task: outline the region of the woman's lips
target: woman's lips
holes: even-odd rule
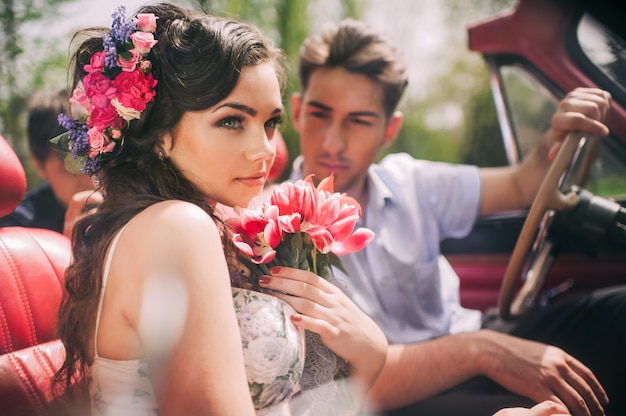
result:
[[[238,182],[246,186],[252,187],[256,187],[263,186],[266,181],[267,173],[265,172],[256,174],[245,177],[241,177],[236,179]]]

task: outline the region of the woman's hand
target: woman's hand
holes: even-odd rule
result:
[[[93,213],[102,202],[103,199],[102,194],[97,191],[87,190],[74,194],[71,199],[66,210],[64,218],[64,226],[63,233],[66,237],[71,238],[75,223],[84,217]]]
[[[271,268],[272,276],[263,276],[258,280],[262,287],[278,291],[274,295],[291,305],[298,313],[290,318],[295,325],[319,334],[325,345],[350,364],[352,376],[361,383],[361,388],[369,389],[385,363],[388,344],[385,336],[380,328],[363,312],[336,286],[311,272],[285,267]]]
[[[509,408],[498,411],[494,416],[566,416],[570,414],[565,407],[560,404],[550,401],[547,401],[540,403],[530,409],[522,408]]]

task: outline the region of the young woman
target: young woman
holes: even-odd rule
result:
[[[283,76],[282,55],[252,26],[164,4],[144,6],[129,20],[120,8],[115,14],[111,30],[88,30],[73,56],[75,88],[72,101],[85,109],[86,118],[59,117],[71,134],[64,139],[83,171],[96,176],[104,199],[97,212],[76,224],[73,236],[73,262],[67,271],[67,294],[60,312],[58,328],[68,354],[55,380],[64,389],[75,383],[88,387],[93,414],[248,415],[256,413],[246,377],[243,348],[238,326],[229,274],[234,251],[224,226],[214,212],[215,205],[244,206],[262,191],[275,155],[275,138],[284,110],[281,98]],[[263,279],[263,286],[283,292],[281,296],[295,311],[284,318],[297,326],[317,333],[331,350],[349,363],[356,391],[367,389],[385,363],[387,340],[375,324],[330,283],[309,272],[284,267]],[[286,401],[291,396],[282,392],[274,396]]]

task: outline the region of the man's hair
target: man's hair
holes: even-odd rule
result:
[[[66,112],[69,104],[69,97],[66,90],[62,90],[56,93],[43,91],[36,93],[31,100],[29,106],[29,112],[27,126],[27,132],[29,148],[32,155],[40,164],[44,164],[51,152],[57,152],[51,148],[49,144],[49,140],[67,131],[58,122],[57,118],[60,112]]]
[[[384,107],[389,117],[396,108],[408,84],[405,64],[403,58],[395,44],[381,33],[377,32],[365,23],[351,19],[345,19],[337,25],[329,26],[319,34],[308,37],[301,46],[300,51],[298,72],[301,88],[304,93],[308,87],[310,78],[316,70],[324,68],[342,68],[350,73],[363,75],[382,86],[384,93]]]

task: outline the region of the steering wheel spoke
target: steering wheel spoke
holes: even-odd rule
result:
[[[555,211],[564,211],[574,208],[579,202],[579,195],[574,191],[564,194],[561,190],[561,185],[571,172],[579,157],[582,157],[582,167],[574,181],[576,185],[582,185],[588,176],[591,164],[597,153],[598,139],[593,138],[589,144],[590,148],[582,153],[583,133],[573,132],[567,136],[540,187],[527,216],[510,259],[499,294],[499,313],[501,318],[507,320],[513,319],[525,314],[534,307],[551,265],[554,259],[554,244],[547,236]]]

